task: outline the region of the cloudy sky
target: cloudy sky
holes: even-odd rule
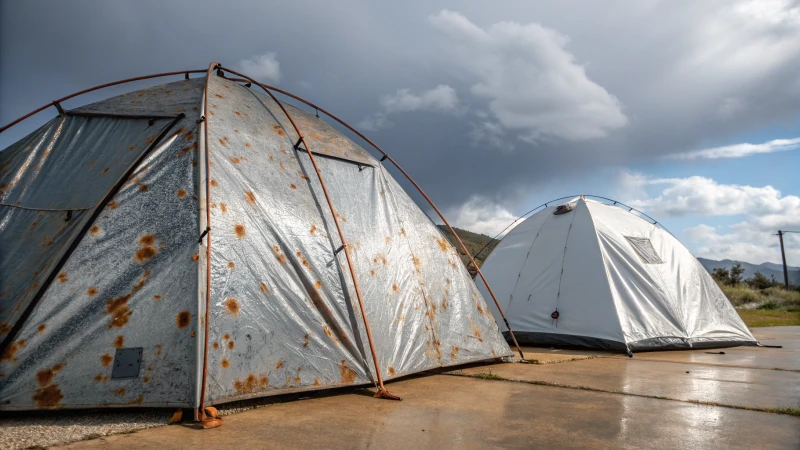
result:
[[[776,230],[800,228],[800,2],[779,0],[546,2],[422,1],[387,2],[139,1],[29,1],[0,3],[0,125],[68,93],[105,82],[155,72],[205,68],[213,59],[312,100],[362,129],[404,166],[457,226],[492,235],[529,209],[554,198],[583,193],[610,197],[640,208],[669,228],[699,257],[779,262]],[[0,135],[2,149],[53,117],[51,109]],[[140,87],[136,84],[86,95],[65,106],[72,107]],[[789,263],[800,266],[800,234],[787,238]]]

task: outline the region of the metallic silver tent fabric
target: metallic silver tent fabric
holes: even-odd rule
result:
[[[63,254],[76,239],[81,239],[0,360],[0,410],[132,406],[198,407],[203,367],[205,284],[205,242],[197,244],[204,216],[200,117],[205,77],[145,89],[79,108],[77,112],[115,115],[111,117],[60,116],[0,154],[0,331],[8,333]],[[340,243],[307,153],[293,150],[298,135],[270,98],[223,78],[211,77],[208,110],[211,198],[211,293],[207,403],[217,403],[249,397],[372,382],[375,372],[343,253],[334,254]],[[383,375],[387,379],[436,367],[511,355],[487,307],[447,240],[371,155],[317,117],[287,106],[315,153],[354,256],[356,275],[363,293]],[[142,348],[142,364],[138,378],[111,379],[116,348]],[[121,180],[128,164],[138,159],[156,131],[164,130],[180,112],[187,116],[174,124],[127,180]],[[98,204],[117,181],[125,184],[106,206]],[[84,237],[79,234],[98,206],[103,208]],[[118,117],[126,115],[159,116],[155,119]]]
[[[486,260],[483,270],[520,342],[539,345],[562,344],[605,348],[618,351],[631,351],[674,348],[751,345],[756,341],[723,293],[698,261],[677,239],[663,229],[624,209],[595,201],[578,198],[568,201],[575,206],[570,212],[558,215],[554,214],[558,204],[539,211],[508,233]],[[647,242],[651,252],[647,260],[630,241]],[[492,313],[501,318],[492,304]],[[488,296],[483,286],[478,287]]]

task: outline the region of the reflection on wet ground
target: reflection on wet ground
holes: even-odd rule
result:
[[[377,400],[357,392],[278,404],[225,417],[225,426],[201,432],[184,426],[164,427],[76,443],[72,447],[184,448],[202,446],[368,448],[487,448],[575,447],[612,448],[800,448],[800,417],[742,408],[800,408],[800,371],[796,367],[800,354],[800,326],[752,330],[765,344],[786,343],[783,349],[750,348],[724,349],[725,355],[704,353],[708,351],[638,353],[633,359],[599,352],[558,351],[528,348],[525,356],[547,364],[495,364],[458,369],[447,373],[407,378],[390,384],[391,391],[404,397],[402,402]]]

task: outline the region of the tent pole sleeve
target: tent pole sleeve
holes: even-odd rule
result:
[[[205,212],[206,226],[209,231],[206,236],[206,282],[204,322],[205,322],[204,336],[203,365],[199,406],[201,419],[206,419],[205,408],[208,362],[209,320],[211,283],[211,250],[212,234],[210,230],[210,178],[209,147],[208,130],[209,126],[208,113],[208,93],[209,81],[213,71],[220,65],[216,62],[212,62],[209,66],[206,73],[205,89],[203,97],[203,111],[206,116],[203,124],[204,155],[205,153]]]
[[[350,255],[348,246],[336,214],[335,209],[322,176],[310,147],[307,143],[301,131],[282,103],[276,98],[272,92],[263,85],[244,75],[229,69],[223,68],[228,72],[242,77],[249,80],[253,83],[259,85],[276,103],[291,123],[299,138],[306,150],[318,178],[331,213],[341,242],[344,247],[344,252],[353,283],[360,309],[363,319],[378,382],[378,390],[374,397],[400,400],[400,398],[389,393],[385,388],[377,355],[363,300]]]
[[[379,147],[375,143],[351,126],[331,113],[320,107],[302,98],[280,89],[259,83],[243,75],[227,69],[229,72],[248,79],[253,83],[258,85],[267,92],[273,90],[303,103],[314,108],[330,117],[354,133],[383,155],[387,159],[406,177],[434,210],[448,228],[455,238],[465,254],[469,255],[471,263],[473,264],[485,285],[502,317],[508,328],[509,332],[522,360],[526,361],[514,335],[513,330],[508,326],[508,322],[502,309],[494,293],[471,254],[444,216],[428,196],[403,168],[390,156]]]
[[[22,121],[52,106],[58,108],[60,103],[83,94],[104,88],[121,84],[142,80],[161,77],[186,74],[187,78],[189,73],[202,73],[206,70],[191,70],[189,71],[181,71],[161,73],[143,76],[121,80],[100,85],[77,92],[61,98],[45,105],[27,114],[0,128],[0,133],[1,133]]]
[[[56,277],[95,222],[106,206],[120,190],[122,186],[130,177],[136,169],[152,151],[156,148],[177,122],[184,118],[185,114],[181,113],[171,121],[133,163],[129,166],[127,170],[96,207],[94,211],[52,270],[35,295],[0,345],[0,355],[4,354],[6,350],[21,330],[25,323]]]

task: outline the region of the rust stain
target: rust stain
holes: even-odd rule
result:
[[[373,276],[375,275],[375,270],[373,269],[371,270],[370,271],[370,275]]]
[[[130,151],[134,150],[137,146],[137,144],[134,144],[128,147],[129,152]]]
[[[197,261],[199,257],[199,254],[197,253],[193,255],[192,259],[195,261]]]
[[[225,97],[219,94],[215,94],[215,96],[222,99],[223,98]]]
[[[313,386],[320,386],[321,384],[322,383],[318,380],[320,379],[315,378],[313,384]]]
[[[101,382],[103,379],[103,373],[99,374],[94,377],[94,381],[97,382]]]
[[[447,242],[446,238],[442,237],[441,239],[437,240],[437,242],[440,248],[443,252],[446,252],[447,250]]]
[[[236,224],[234,228],[235,233],[238,238],[242,238],[246,236],[246,231],[244,225],[240,224]]]
[[[378,253],[373,260],[374,263],[379,264],[386,265],[387,263],[387,261],[385,257],[380,253]]]
[[[187,310],[179,312],[176,318],[177,327],[180,329],[187,327],[191,322],[191,316],[190,311]]]
[[[158,251],[154,248],[149,246],[145,246],[137,250],[135,254],[134,258],[137,262],[142,263],[147,261],[151,259]]]
[[[161,300],[162,296],[160,295],[154,295],[154,300]]]
[[[124,336],[122,335],[118,335],[115,340],[114,343],[115,348],[119,349],[124,347]]]
[[[290,184],[290,188],[292,189],[296,189],[297,188],[295,184]]]
[[[316,232],[317,228],[315,225],[312,225],[310,229],[310,234],[312,234],[312,235]]]
[[[107,353],[103,355],[102,354],[101,360],[102,364],[104,367],[108,367],[112,362],[113,361],[113,357],[109,354]]]
[[[157,344],[159,345],[156,345],[157,350],[156,352],[156,356],[161,356],[162,352],[162,348],[163,348],[161,344]],[[150,368],[147,369],[150,370]]]
[[[44,323],[42,324],[40,324],[37,328],[37,332],[42,333],[46,328],[46,324]]]
[[[178,198],[182,198],[186,197],[187,193],[187,191],[183,189],[179,189],[177,192],[177,196]]]
[[[97,235],[100,231],[100,227],[97,225],[93,225],[90,229],[90,234],[95,235]]]
[[[112,210],[116,209],[118,207],[119,203],[115,201],[112,201],[108,203],[107,207]]]
[[[417,273],[421,273],[421,263],[419,258],[415,256],[413,256],[413,262]]]
[[[220,208],[223,213],[225,213],[227,212],[227,208],[225,203],[220,203]]]
[[[68,277],[66,273],[64,272],[60,273],[59,273],[57,277],[58,279],[61,283],[65,283],[68,281]]]
[[[325,325],[323,328],[324,331],[327,336],[336,344],[340,343],[339,342],[338,339],[335,338],[328,325]]]
[[[51,385],[40,389],[38,389],[32,398],[39,406],[39,407],[48,409],[56,407],[64,397],[58,385]]]
[[[223,358],[221,362],[221,366],[224,368],[229,368],[230,364],[228,359],[227,358]]]
[[[149,188],[147,184],[141,184],[139,187],[139,191],[142,192],[147,192]]]
[[[107,328],[121,328],[126,325],[133,312],[127,308],[127,303],[132,296],[132,292],[125,295],[111,299],[106,302],[106,313],[112,316],[112,318]]]
[[[289,153],[283,148],[281,148],[280,151],[281,153],[286,155],[287,154]]]
[[[260,284],[260,288],[263,293],[267,293],[268,292],[267,287],[265,284],[266,283],[261,282]]]
[[[322,285],[321,281],[316,281],[315,283],[315,287],[317,290],[321,289]]]
[[[239,309],[239,305],[238,301],[234,298],[230,298],[226,300],[225,305],[226,310],[232,315],[234,316],[238,316]]]
[[[228,340],[230,339],[230,335],[229,334],[225,334],[223,337],[224,340]]]
[[[406,233],[404,228],[401,228],[400,235],[402,236],[406,236]]]
[[[249,142],[246,142],[244,143],[245,147],[249,147],[247,148],[251,147],[251,144]]]
[[[284,365],[284,361],[282,360],[280,360],[276,365],[276,369],[281,369]]]
[[[248,203],[252,205],[254,205],[256,200],[254,195],[252,191],[246,191],[245,194],[245,198]]]
[[[396,375],[396,371],[394,367],[390,366],[388,367],[388,371],[391,377]]]
[[[230,157],[230,161],[235,164],[239,164],[241,162],[239,158],[237,157]]]
[[[210,181],[210,185],[213,187],[218,187],[219,184],[218,184],[217,180],[213,179]]]
[[[218,350],[219,348],[219,343],[215,342],[213,344],[213,348],[214,350]]]
[[[274,125],[273,128],[278,135],[283,136],[285,135],[285,133],[283,129],[282,129],[280,125]]]
[[[228,268],[233,269],[234,269],[235,265],[236,264],[232,261],[231,260],[228,264]]]
[[[227,345],[230,350],[233,350],[235,346],[235,341],[233,340],[229,340]]]
[[[279,247],[276,245],[273,246],[273,251],[274,251],[276,255],[276,259],[280,262],[278,263],[285,264],[286,262],[286,255],[281,252]]]
[[[124,388],[120,388],[113,391],[112,392],[116,394],[121,396],[125,395],[126,391],[126,389]]]
[[[285,171],[286,170],[284,165],[283,162],[280,162],[279,165],[280,169]]]
[[[355,371],[349,367],[348,363],[344,360],[342,360],[340,366],[341,383],[346,384],[350,384],[354,383],[357,375]]]
[[[398,284],[394,284],[393,283],[392,288],[395,293],[398,293],[399,289],[397,285]]]
[[[227,146],[227,141],[225,139],[219,138],[221,139],[218,139],[221,145],[226,146]]]
[[[46,369],[37,373],[37,378],[38,384],[42,387],[46,386],[51,383],[54,378],[59,371],[64,367],[65,363],[59,363],[52,367],[53,368]]]
[[[304,347],[308,347],[310,343],[309,340],[309,334],[305,334],[304,337]]]

